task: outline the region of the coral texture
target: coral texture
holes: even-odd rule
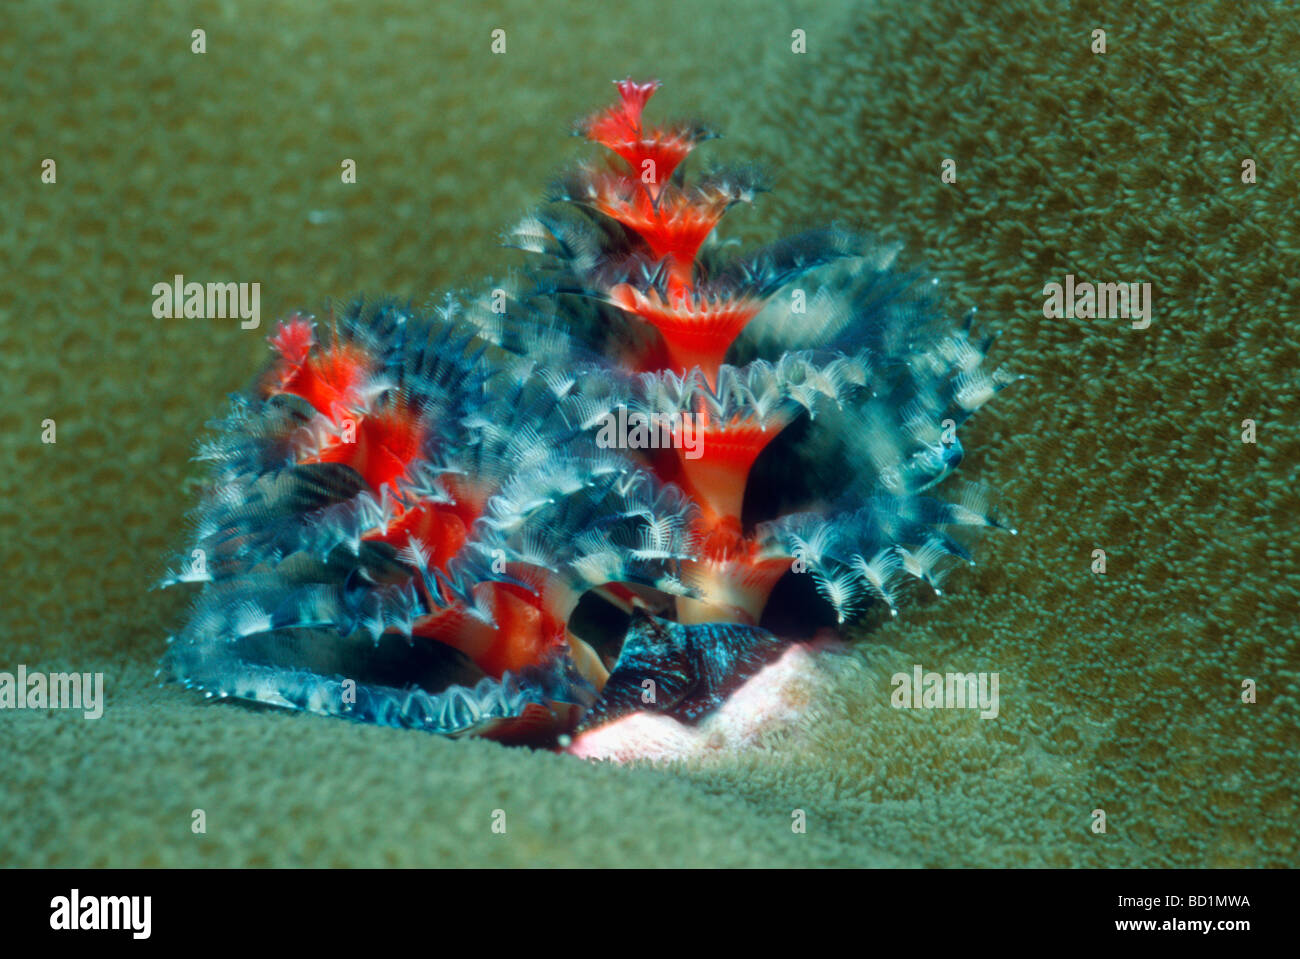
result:
[[[0,412],[4,667],[104,670],[108,702],[102,720],[39,710],[0,714],[0,863],[24,865],[863,865],[1250,866],[1297,862],[1297,556],[1296,303],[1300,298],[1293,176],[1300,167],[1295,12],[1287,4],[888,0],[874,4],[626,3],[608,17],[557,17],[549,5],[507,0],[492,10],[398,3],[229,3],[199,11],[139,3],[10,4],[0,51],[6,141],[0,363],[8,390]],[[279,317],[330,292],[443,290],[480,275],[502,256],[485,224],[511,224],[533,204],[540,179],[574,156],[550,118],[581,115],[605,80],[629,74],[662,77],[677,113],[713,118],[729,135],[708,145],[718,159],[763,161],[776,171],[774,192],[727,217],[728,234],[751,243],[839,219],[879,232],[934,269],[1032,384],[1005,394],[962,431],[970,468],[996,481],[1020,537],[985,536],[975,568],[950,578],[944,597],[871,622],[848,654],[818,657],[805,722],[765,746],[666,768],[624,768],[299,715],[210,705],[153,679],[158,640],[185,615],[181,590],[146,594],[193,498],[185,483],[196,429],[263,359],[266,333],[225,322],[152,320],[149,286],[172,276],[262,282],[264,316]],[[1067,274],[1155,282],[1156,315],[1146,332],[1104,320],[1044,320],[1041,288]],[[1000,717],[890,708],[889,676],[919,661],[928,668],[1002,671]],[[40,159],[58,160],[58,185],[39,183]],[[509,31],[507,55],[488,53],[493,28]],[[188,52],[194,27],[208,29],[208,54]],[[1240,703],[1242,678],[1260,682],[1258,703]],[[339,184],[339,162],[357,160],[358,183]],[[1257,446],[1238,440],[1245,417],[1260,424]],[[45,417],[59,422],[57,445],[38,442]],[[1111,558],[1104,578],[1088,570],[1097,547]],[[508,835],[490,832],[495,808],[510,813]],[[1257,184],[1240,183],[1244,157],[1259,163]],[[943,157],[957,160],[957,183],[939,181]],[[1108,30],[1108,53],[1089,52],[1095,28]],[[207,835],[189,831],[194,808],[208,812]],[[1088,828],[1098,806],[1109,811],[1105,836]],[[790,834],[794,808],[807,811],[808,833]],[[807,54],[790,53],[794,28],[807,31]]]

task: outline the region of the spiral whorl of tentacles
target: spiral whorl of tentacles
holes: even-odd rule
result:
[[[166,583],[203,582],[186,627],[170,640],[168,674],[205,692],[454,735],[472,733],[538,743],[642,709],[697,723],[787,645],[760,626],[768,597],[784,574],[806,574],[842,621],[876,600],[894,609],[908,581],[938,586],[951,563],[970,557],[950,528],[997,525],[981,487],[969,486],[956,504],[920,495],[948,475],[962,458],[956,428],[1014,377],[982,369],[988,343],[940,318],[932,280],[891,269],[893,254],[839,228],[817,230],[732,259],[723,257],[712,233],[725,211],[761,189],[753,172],[721,172],[687,183],[681,163],[708,134],[702,126],[643,127],[641,113],[658,84],[618,83],[619,103],[588,120],[579,131],[620,158],[567,175],[548,204],[510,234],[509,244],[539,255],[526,273],[463,306],[451,299],[427,314],[388,303],[351,305],[327,330],[301,315],[284,322],[270,340],[277,358],[199,450],[211,467],[210,487],[196,514],[195,543]],[[609,628],[576,613],[585,594],[632,617]]]

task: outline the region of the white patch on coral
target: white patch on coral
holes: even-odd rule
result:
[[[697,726],[685,725],[663,714],[644,712],[632,714],[577,736],[565,751],[579,758],[623,763],[639,760],[658,762],[680,761],[724,750],[750,749],[759,746],[767,735],[795,724],[815,696],[816,687],[822,680],[815,651],[823,644],[794,643],[779,659],[765,668],[732,695],[723,706]]]

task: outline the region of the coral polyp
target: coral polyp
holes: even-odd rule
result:
[[[925,495],[960,464],[959,425],[1015,377],[982,366],[990,340],[946,319],[929,278],[893,268],[894,252],[839,226],[817,230],[728,257],[715,229],[732,205],[751,202],[766,185],[753,171],[721,171],[687,179],[688,156],[712,134],[698,124],[647,127],[642,115],[658,83],[618,82],[618,101],[578,129],[612,156],[563,176],[546,203],[508,235],[507,244],[532,254],[524,269],[476,299],[447,298],[431,310],[357,301],[324,324],[302,314],[283,321],[270,339],[274,359],[199,449],[211,472],[186,560],[165,582],[201,582],[187,625],[171,639],[164,666],[171,677],[212,694],[440,733],[547,745],[641,712],[693,727],[714,713],[792,645],[763,626],[771,593],[787,574],[807,576],[840,623],[879,603],[894,611],[911,582],[937,589],[952,564],[971,559],[957,529],[997,526],[983,486],[968,485],[955,503]]]

